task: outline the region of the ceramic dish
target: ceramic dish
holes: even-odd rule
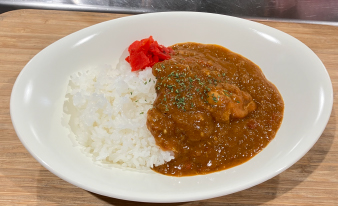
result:
[[[58,41],[44,49],[27,64],[18,77],[13,88],[10,105],[10,109],[13,125],[20,139],[29,152],[45,167],[59,177],[81,188],[98,194],[121,199],[148,202],[178,202],[205,199],[230,194],[259,184],[279,174],[299,160],[315,143],[323,132],[330,116],[333,100],[332,86],[328,73],[319,58],[306,46],[296,39],[280,31],[255,22],[222,15],[190,12],[170,12],[139,15],[104,22],[76,32]],[[95,164],[78,150],[74,148],[70,139],[68,129],[62,126],[61,121],[65,93],[70,74],[85,67],[98,65],[103,63],[116,65],[121,54],[133,41],[148,37],[151,35],[160,43],[167,46],[186,41],[221,45],[248,58],[260,66],[267,78],[277,86],[285,101],[285,112],[283,122],[275,138],[263,151],[246,163],[230,169],[206,175],[186,177],[170,177],[151,172],[143,172],[113,168],[109,169]]]

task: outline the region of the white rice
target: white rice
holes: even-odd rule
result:
[[[147,113],[156,97],[155,86],[156,78],[152,75],[151,68],[147,68],[140,72],[131,72],[131,68],[127,62],[123,61],[116,68],[106,65],[83,71],[71,75],[66,97],[68,98],[64,106],[64,112],[71,115],[69,124],[76,137],[76,141],[85,148],[83,151],[92,157],[95,162],[107,164],[115,164],[125,167],[140,169],[150,168],[154,165],[160,165],[174,158],[169,152],[162,151],[155,143],[154,138],[148,130],[146,124]]]

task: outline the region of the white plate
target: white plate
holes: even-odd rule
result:
[[[27,64],[18,77],[13,88],[10,105],[10,110],[13,124],[20,139],[29,152],[45,167],[59,177],[83,189],[106,196],[128,200],[150,202],[178,202],[205,199],[230,194],[259,184],[279,174],[300,159],[315,143],[322,133],[329,119],[333,102],[332,86],[328,73],[319,58],[306,46],[296,39],[282,32],[264,25],[241,19],[222,15],[188,12],[169,12],[138,15],[109,21],[92,26],[65,37],[44,49]],[[166,176],[151,172],[147,173],[117,169],[109,169],[98,166],[72,146],[68,130],[60,124],[64,98],[69,75],[79,69],[104,63],[115,65],[122,53],[133,41],[148,37],[152,35],[159,43],[167,46],[177,43],[188,41],[221,45],[248,58],[261,67],[267,78],[277,86],[285,101],[285,111],[283,123],[274,140],[260,153],[249,161],[239,166],[223,171],[206,175],[179,178]]]

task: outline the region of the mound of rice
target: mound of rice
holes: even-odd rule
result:
[[[77,72],[71,76],[66,97],[68,98],[64,105],[64,112],[71,115],[69,123],[78,143],[84,147],[83,151],[92,157],[94,161],[101,163],[116,164],[126,167],[141,169],[150,168],[154,165],[160,165],[174,158],[168,151],[163,151],[156,145],[153,137],[147,128],[146,123],[147,113],[156,97],[155,86],[156,79],[152,74],[151,67],[139,72],[131,72],[131,68],[127,62],[120,62],[116,69],[108,65],[99,66],[85,71]]]

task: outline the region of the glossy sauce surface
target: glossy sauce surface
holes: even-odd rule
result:
[[[266,79],[260,68],[249,60],[223,47],[216,45],[209,45],[194,43],[184,43],[171,46],[174,51],[171,59],[155,64],[152,69],[157,79],[156,88],[157,96],[152,109],[148,111],[147,126],[159,146],[164,150],[174,151],[175,159],[167,163],[153,168],[153,170],[166,175],[183,176],[205,174],[233,167],[249,160],[263,149],[275,136],[282,122],[284,106],[283,99],[275,86]]]

